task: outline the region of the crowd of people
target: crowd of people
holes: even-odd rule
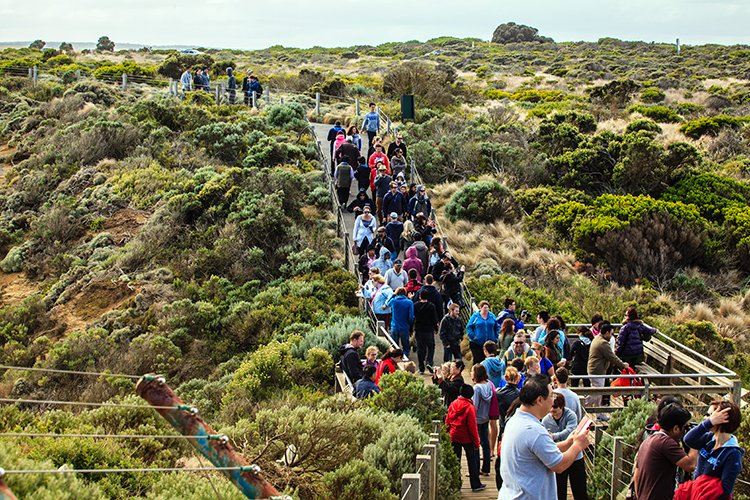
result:
[[[394,345],[379,358],[378,348],[369,345],[362,360],[357,350],[363,348],[364,334],[356,331],[341,351],[341,366],[353,384],[356,398],[368,398],[380,392],[380,377],[403,368],[414,373],[431,372],[433,382],[440,388],[447,411],[445,422],[456,456],[467,461],[471,491],[486,490],[481,476],[489,476],[493,463],[499,499],[567,499],[569,489],[574,499],[588,499],[583,452],[589,445],[589,424],[574,389],[580,385],[603,388],[617,375],[644,363],[644,345],[657,331],[640,320],[636,307],[627,307],[618,336],[613,325],[597,313],[591,317],[591,327],[579,327],[571,339],[563,317],[539,310],[536,329],[527,331],[528,311],[517,312],[516,300],[508,297],[497,315],[484,300],[464,325],[460,312],[466,306],[460,289],[464,270],[446,249],[430,220],[431,205],[424,186],[407,183],[405,172],[407,148],[400,136],[386,148],[378,134],[379,119],[373,103],[361,129],[368,132],[368,155],[361,155],[362,139],[356,126],[345,129],[337,122],[329,133],[333,174],[340,205],[356,215],[352,239],[362,278],[359,290],[370,314],[384,323]],[[675,499],[729,498],[741,466],[742,451],[732,434],[739,424],[739,408],[725,401],[712,404],[706,420],[686,434],[684,444],[694,452],[676,451],[691,415],[675,400],[650,421],[645,436],[655,435],[659,429],[669,429],[644,441],[637,458],[633,489],[639,499],[672,498],[675,491],[675,469],[695,470],[695,480],[680,485]],[[443,344],[442,366],[432,368],[437,336]],[[609,405],[608,396],[587,396],[586,404],[596,407]],[[471,361],[470,384],[464,379],[465,355]],[[417,362],[401,363],[408,358],[416,342]],[[349,203],[350,189],[356,180],[358,192]],[[601,413],[595,419],[607,421],[609,415]],[[710,489],[717,496],[705,496]]]
[[[183,97],[187,95],[187,92],[196,91],[202,91],[207,93],[211,91],[211,83],[209,69],[208,67],[199,67],[195,68],[187,67],[180,77],[180,85]],[[257,101],[263,94],[263,88],[258,78],[254,75],[252,70],[248,70],[241,81],[241,90],[244,97],[244,105],[250,105],[252,104],[257,106]],[[226,94],[230,104],[236,103],[237,81],[232,67],[226,67],[227,81]],[[257,100],[253,102],[253,92]]]

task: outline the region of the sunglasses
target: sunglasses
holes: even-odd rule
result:
[[[519,342],[514,342],[514,344],[519,345],[525,344],[525,342],[523,341],[517,341]]]

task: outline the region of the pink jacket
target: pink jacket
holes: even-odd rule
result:
[[[423,262],[419,259],[417,250],[413,247],[409,247],[405,252],[406,258],[403,264],[403,269],[408,273],[410,269],[415,269],[418,275],[417,279],[418,278],[420,281],[424,274]]]

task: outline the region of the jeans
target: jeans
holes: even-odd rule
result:
[[[598,407],[602,406],[602,395],[591,395],[589,402],[590,406]],[[601,388],[605,387],[605,378],[591,378],[591,387],[597,388]]]
[[[408,357],[410,352],[410,331],[400,332],[392,331],[391,334],[394,340],[398,345],[400,342],[404,355]]]
[[[444,343],[443,358],[443,362],[449,362],[453,360],[458,360],[462,359],[460,348],[460,346],[457,342],[456,344],[446,345]]]
[[[468,470],[469,470],[470,484],[472,489],[478,488],[481,484],[479,473],[479,452],[472,443],[464,443],[466,444],[452,442],[453,450],[457,457],[460,465],[462,449],[466,451]]]
[[[483,473],[489,473],[491,460],[490,458],[491,454],[489,438],[489,422],[486,422],[482,424],[477,424],[479,437],[482,450],[482,464],[481,471]]]
[[[567,500],[567,483],[569,477],[571,490],[574,500],[588,500],[586,484],[586,474],[584,458],[577,460],[567,469],[562,473],[556,474],[557,494],[558,500]]]
[[[371,131],[367,130],[368,142],[368,152],[372,145],[373,139],[374,139],[377,133],[376,131]]]
[[[416,332],[415,336],[417,344],[417,348],[419,369],[422,373],[425,369],[425,363],[433,367],[433,362],[435,347],[435,343],[434,332]]]

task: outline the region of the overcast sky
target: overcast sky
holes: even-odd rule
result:
[[[0,0],[0,41],[32,40],[38,38],[50,41],[93,42],[103,34],[120,43],[142,43],[148,45],[186,45],[227,48],[256,49],[278,44],[295,47],[373,45],[389,41],[424,40],[443,35],[489,39],[496,25],[510,21],[537,27],[542,35],[550,36],[557,41],[596,40],[607,35],[626,40],[663,41],[673,42],[678,36],[684,44],[721,43],[725,44],[750,43],[750,0],[567,0],[468,0],[345,0],[340,2],[307,0],[123,0],[115,1],[93,0]]]

